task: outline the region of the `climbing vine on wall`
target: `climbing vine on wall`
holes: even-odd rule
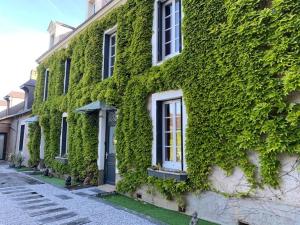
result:
[[[122,178],[117,187],[123,192],[132,192],[142,184],[149,183],[157,187],[167,196],[191,190],[210,190],[209,176],[214,166],[219,166],[229,174],[237,167],[241,168],[253,187],[264,184],[276,187],[280,184],[279,174],[280,164],[278,156],[282,153],[299,154],[299,115],[299,107],[287,101],[289,94],[300,87],[299,76],[300,2],[292,0],[273,0],[271,4],[263,4],[258,0],[206,0],[201,2],[194,0],[183,0],[184,19],[183,24],[184,49],[182,53],[159,66],[152,67],[152,48],[151,44],[154,1],[130,0],[125,4],[102,19],[93,23],[73,39],[67,49],[58,51],[39,66],[34,113],[40,116],[40,125],[45,129],[46,145],[46,163],[63,173],[67,172],[82,179],[88,174],[96,174],[97,144],[97,123],[92,118],[74,113],[75,109],[91,101],[100,100],[119,108],[116,134],[118,167]],[[174,182],[148,179],[146,170],[151,164],[152,126],[147,104],[152,93],[182,88],[188,115],[188,124],[185,147],[189,181],[174,188]],[[114,76],[101,82],[103,32],[117,24],[117,55]],[[58,154],[61,116],[63,112],[68,112],[69,134],[69,165],[60,166],[53,158]],[[63,62],[68,57],[72,58],[70,89],[66,96],[62,96],[63,72]],[[42,102],[44,72],[46,68],[50,69],[49,101]],[[257,178],[256,167],[249,159],[249,154],[252,150],[259,154],[262,180]]]

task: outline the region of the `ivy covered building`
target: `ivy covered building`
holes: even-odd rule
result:
[[[67,174],[80,181],[89,177],[94,184],[107,184],[116,185],[119,191],[158,205],[191,214],[196,211],[199,217],[221,224],[297,224],[300,218],[299,192],[300,184],[298,169],[300,148],[299,109],[299,80],[300,2],[293,0],[206,0],[202,1],[188,0],[131,0],[93,1],[88,2],[88,19],[76,28],[52,21],[48,29],[51,37],[50,49],[39,58],[38,75],[33,112],[40,119],[30,130],[31,137],[41,133],[41,137],[31,141],[31,152],[39,152],[39,161],[59,174]]]

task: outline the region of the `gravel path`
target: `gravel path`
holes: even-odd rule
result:
[[[7,169],[7,165],[2,162],[0,165],[0,225],[33,225],[42,224],[65,225],[79,225],[84,224],[97,225],[152,225],[156,223],[147,219],[123,210],[116,208],[88,195],[79,195],[75,192],[71,192],[67,190],[55,187],[51,185],[38,182],[30,177],[21,173],[17,173],[11,169]]]

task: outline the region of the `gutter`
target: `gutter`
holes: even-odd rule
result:
[[[73,37],[83,30],[90,24],[96,20],[100,18],[108,13],[113,9],[126,3],[128,1],[126,0],[112,0],[105,5],[92,16],[90,17],[81,24],[73,31],[64,38],[57,43],[50,49],[41,55],[36,61],[39,64],[49,56],[55,51],[59,49],[61,47],[67,44],[68,41]]]

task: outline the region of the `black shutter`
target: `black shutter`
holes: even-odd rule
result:
[[[44,83],[44,100],[47,100],[48,98],[48,84],[49,76],[49,72],[48,68],[45,72],[45,76],[44,80],[45,78]]]
[[[180,0],[178,0],[179,4],[179,11],[180,23],[179,28],[180,42],[180,46],[179,50],[181,53],[182,49],[182,1]]]
[[[69,86],[69,80],[70,72],[71,60],[72,59],[68,58],[65,63],[65,73],[64,88],[64,94],[67,94]]]
[[[22,151],[23,150],[24,136],[25,129],[25,125],[21,125],[20,133],[19,146],[19,151]]]
[[[103,79],[106,79],[108,77],[109,73],[109,49],[110,35],[105,35],[104,38],[104,51],[103,62],[104,64],[103,71],[104,69],[103,74]]]
[[[157,58],[158,56],[158,61],[161,61],[162,59],[162,18],[163,20],[162,15],[162,2],[158,1],[157,4],[158,13],[157,18],[158,18],[157,25],[158,23],[157,32],[157,36],[158,34],[157,39],[158,40],[157,47],[158,53]]]
[[[156,132],[157,138],[156,136],[157,144],[157,150],[156,154],[157,162],[157,166],[159,163],[162,167],[163,161],[163,129],[163,113],[162,102],[157,102],[157,106],[156,121]]]
[[[67,142],[67,122],[66,117],[63,117],[62,126],[62,141],[61,152],[61,156],[64,156],[66,154]]]

